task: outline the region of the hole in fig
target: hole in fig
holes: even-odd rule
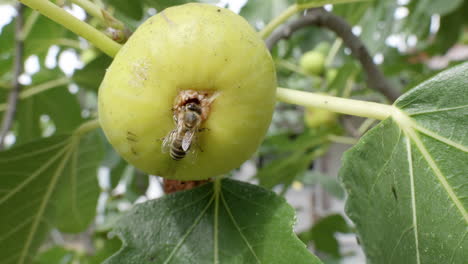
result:
[[[184,106],[190,103],[195,103],[201,107],[201,115],[202,121],[207,120],[210,112],[212,103],[219,94],[220,93],[216,91],[190,90],[181,90],[175,99],[173,109],[174,116],[178,116],[184,110]]]

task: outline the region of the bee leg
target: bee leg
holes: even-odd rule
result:
[[[197,130],[199,131],[197,132],[201,132],[208,131],[211,129],[207,128],[201,128]]]
[[[196,147],[201,151],[199,152],[204,152],[200,144],[196,143],[195,142]]]

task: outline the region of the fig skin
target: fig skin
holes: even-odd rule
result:
[[[144,22],[129,39],[119,52],[106,73],[99,91],[99,120],[108,140],[122,157],[137,168],[147,173],[177,180],[201,180],[224,174],[238,167],[255,152],[262,140],[270,124],[275,104],[276,84],[276,74],[273,61],[263,41],[255,30],[241,17],[229,10],[205,4],[191,3],[166,9]],[[198,137],[193,143],[189,152],[182,160],[176,161],[170,158],[169,153],[163,153],[161,147],[163,140],[175,127],[172,110],[175,98],[183,90],[193,90],[216,93],[217,97],[211,104],[209,113],[202,125],[203,131],[197,133]]]

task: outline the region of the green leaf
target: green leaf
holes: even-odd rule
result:
[[[326,253],[331,256],[337,257],[341,256],[339,249],[339,245],[338,241],[335,236],[335,233],[349,233],[351,229],[346,222],[342,215],[337,214],[333,214],[320,219],[308,230],[299,234],[299,238],[305,243],[313,242],[315,249],[321,252]]]
[[[420,1],[415,1],[417,2],[415,10],[419,12],[423,12],[429,15],[436,14],[444,15],[454,11],[456,9],[463,3],[463,0],[440,1],[424,0],[418,0]]]
[[[295,0],[296,3],[301,6],[306,6],[306,8],[317,7],[323,6],[329,4],[333,4],[333,5],[337,4],[350,3],[360,1],[367,1],[365,0]],[[370,0],[366,0],[368,1]]]
[[[448,14],[440,18],[440,27],[434,39],[434,42],[428,51],[432,54],[442,54],[444,53],[457,42],[463,31],[462,30],[468,9],[468,1],[465,1],[464,5],[460,8],[459,8],[454,12]]]
[[[63,175],[57,195],[57,214],[56,227],[65,232],[79,232],[87,228],[91,221],[93,220],[96,213],[96,206],[100,190],[97,177],[97,170],[104,153],[100,136],[96,132],[85,134],[75,145],[64,168]]]
[[[75,252],[68,250],[63,247],[53,247],[41,253],[36,257],[34,264],[65,264],[72,263],[73,259],[75,255]]]
[[[105,142],[105,156],[102,162],[102,164],[100,165],[110,169],[110,189],[114,189],[118,184],[120,180],[124,177],[124,173],[127,167],[127,166],[131,166],[126,161],[121,158],[112,146],[108,142],[103,134],[101,136],[103,142]]]
[[[141,1],[137,1],[117,0],[107,0],[106,2],[108,3],[114,7],[120,12],[131,18],[136,20],[140,20],[143,16],[143,2]]]
[[[82,263],[89,264],[101,264],[101,263],[112,255],[119,250],[122,244],[120,240],[117,238],[107,239],[98,237],[94,241],[94,246],[96,251],[94,255],[90,256],[85,256],[83,260],[87,260]]]
[[[262,24],[264,25],[280,14],[292,4],[295,2],[292,0],[286,0],[264,1],[259,1],[251,0],[246,3],[242,8],[239,14],[244,17],[250,24],[258,29],[263,28]]]
[[[31,55],[36,54],[47,52],[50,46],[58,43],[58,39],[63,38],[67,34],[67,30],[61,25],[57,23],[42,15],[39,16],[33,25],[29,34],[24,42],[24,57],[26,58]]]
[[[11,82],[11,72],[13,69],[13,57],[14,51],[13,53],[14,37],[14,25],[15,23],[13,18],[12,21],[1,29],[0,38],[0,78],[4,80],[1,81],[6,81]]]
[[[306,171],[300,178],[296,179],[300,181],[304,184],[307,185],[315,184],[319,184],[322,188],[335,197],[339,199],[344,199],[345,195],[343,188],[340,185],[337,179],[327,175],[321,173],[315,170],[311,171]]]
[[[312,162],[316,157],[315,152],[307,153],[304,151],[297,151],[284,158],[273,161],[264,167],[259,170],[255,177],[259,179],[260,184],[266,188],[272,188],[279,184],[283,184],[288,187],[293,181],[297,177],[302,173],[310,166]]]
[[[218,182],[206,184],[198,188],[173,194],[137,205],[125,216],[118,223],[115,232],[122,238],[124,246],[118,253],[106,261],[105,264],[126,263],[275,263],[322,263],[310,253],[302,242],[297,238],[292,229],[294,222],[294,210],[283,199],[272,192],[251,184],[226,179]]]
[[[333,13],[334,13],[343,18],[351,25],[355,25],[361,18],[365,13],[369,7],[372,3],[371,1],[364,1],[346,5],[338,5],[333,7]]]
[[[55,133],[67,133],[72,131],[76,128],[83,122],[80,106],[75,95],[71,94],[67,89],[67,85],[63,85],[43,92],[36,95],[20,101],[18,105],[18,131],[16,143],[18,144],[28,142],[42,136],[42,132],[40,120],[41,115],[48,115],[55,128]],[[62,78],[65,76],[57,69],[53,70],[42,70],[33,76],[33,84],[36,85],[55,79]]]
[[[84,66],[83,68],[75,72],[72,78],[74,82],[78,85],[83,88],[89,89],[97,92],[100,84],[103,78],[108,67],[113,60],[106,55],[102,54]]]
[[[357,63],[349,58],[346,58],[346,62],[339,70],[336,77],[334,79],[329,85],[328,87],[329,91],[336,91],[337,95],[342,97],[343,96],[349,81],[354,79],[356,75],[359,71],[359,66],[356,64]]]
[[[443,72],[414,88],[396,101],[393,117],[382,122],[370,131],[349,151],[345,154],[343,167],[340,176],[349,195],[346,210],[349,216],[355,223],[368,259],[372,263],[464,263],[468,258],[468,238],[467,234],[468,214],[466,209],[468,205],[468,129],[468,62]]]
[[[32,262],[35,253],[51,227],[58,226],[68,231],[79,231],[86,227],[93,219],[98,192],[94,185],[97,185],[96,175],[89,172],[97,169],[98,159],[99,147],[92,139],[95,135],[89,134],[81,138],[69,135],[54,136],[22,145],[0,153],[0,216],[0,258],[4,264],[13,263],[20,264]]]

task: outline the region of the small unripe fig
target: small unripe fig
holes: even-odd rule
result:
[[[322,53],[315,51],[312,50],[307,52],[301,57],[300,62],[300,66],[302,70],[309,74],[317,76],[322,74],[324,69],[325,61],[325,57]]]
[[[139,27],[118,53],[106,74],[99,91],[99,118],[106,137],[122,157],[139,169],[147,173],[178,180],[200,180],[226,173],[238,167],[256,151],[270,125],[275,103],[276,75],[273,61],[264,43],[255,30],[241,17],[229,10],[206,4],[191,3],[166,9],[150,18]]]
[[[325,75],[325,79],[326,79],[328,84],[332,83],[335,79],[338,73],[338,70],[334,68],[329,68],[331,69],[327,69]]]
[[[305,109],[304,118],[305,123],[307,127],[312,128],[316,128],[322,126],[326,126],[331,125],[337,122],[337,119],[338,115],[334,112],[333,112],[323,109],[311,107],[309,107]]]

